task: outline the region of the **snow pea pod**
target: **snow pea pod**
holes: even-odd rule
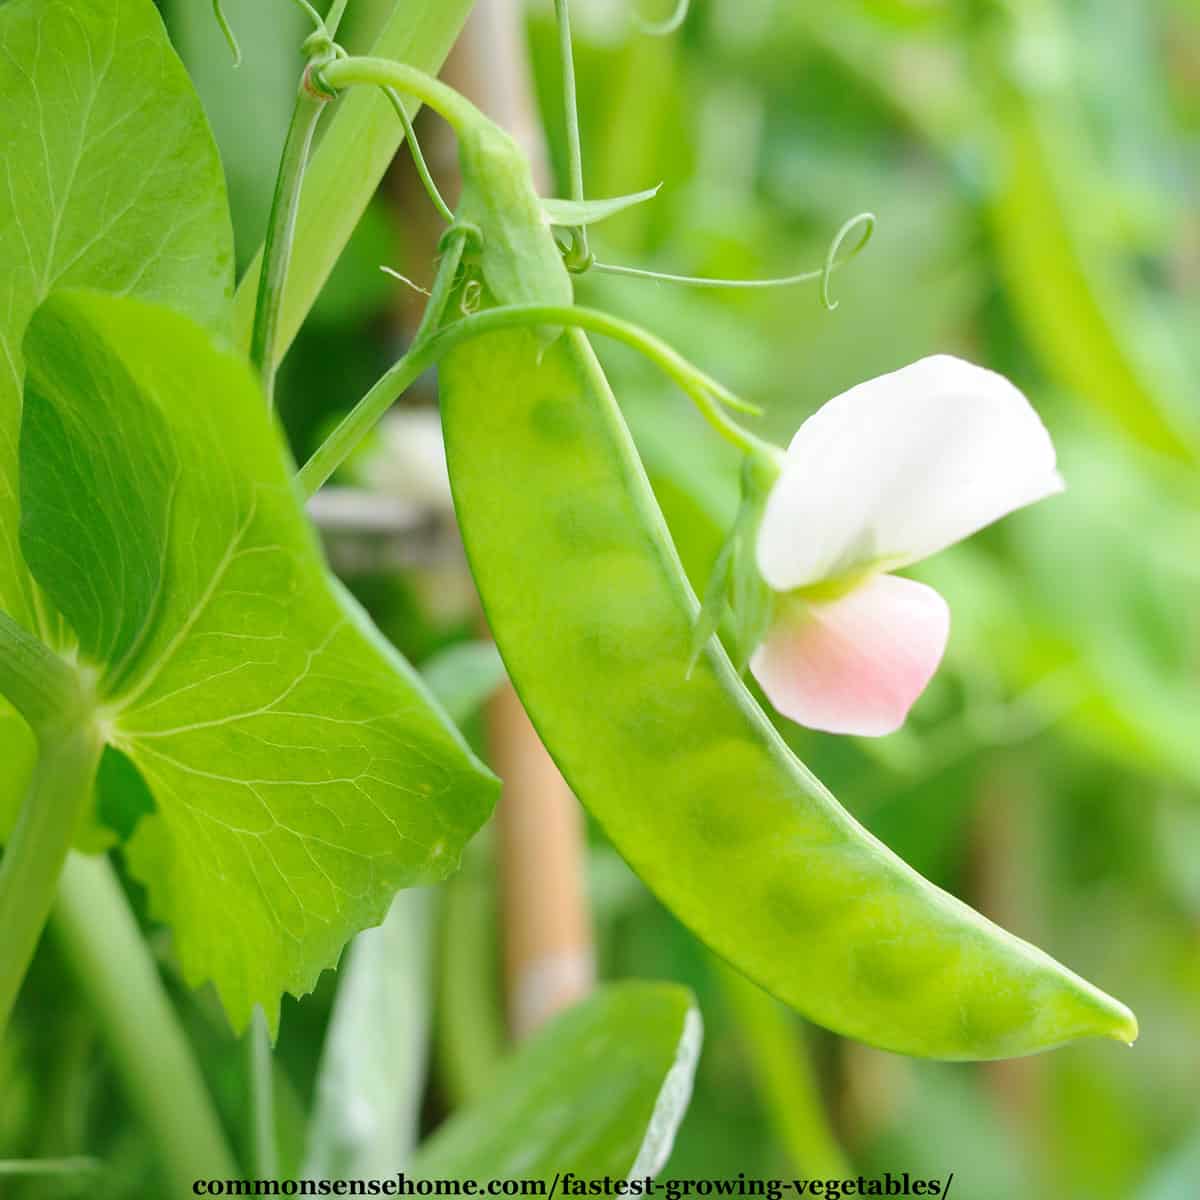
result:
[[[516,329],[465,340],[449,351],[441,365],[442,412],[452,486],[466,550],[497,645],[535,726],[566,778],[640,876],[701,939],[761,985],[823,1026],[893,1051],[942,1059],[987,1059],[1035,1052],[1090,1034],[1133,1041],[1137,1021],[1123,1005],[924,879],[857,823],[793,755],[749,694],[714,638],[689,674],[696,604],[614,397],[584,335],[572,329],[547,348],[535,331]]]

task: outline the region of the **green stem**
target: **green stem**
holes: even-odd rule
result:
[[[721,966],[719,973],[725,995],[732,1005],[762,1101],[775,1131],[797,1170],[809,1176],[844,1179],[850,1177],[850,1168],[829,1124],[808,1049],[795,1017],[783,1006],[743,976]]]
[[[401,97],[394,87],[386,87],[383,91],[400,120],[417,174],[427,195],[439,214],[448,225],[454,222],[454,215],[441,194],[433,177],[418,141],[412,120]]]
[[[300,9],[303,14],[312,22],[315,31],[319,33],[326,30],[325,21],[313,5],[306,0],[292,0],[293,4]],[[329,31],[329,36],[332,37],[332,31]]]
[[[385,413],[390,406],[433,361],[423,358],[422,348],[428,345],[441,322],[454,285],[467,241],[467,232],[452,229],[449,233],[430,297],[411,348],[370,390],[341,422],[300,470],[298,475],[307,497],[311,496],[323,485]]]
[[[278,1157],[275,1121],[273,1070],[270,1033],[262,1007],[256,1007],[247,1036],[247,1058],[250,1083],[255,1172],[259,1178],[273,1179],[278,1176]]]
[[[275,378],[278,365],[276,351],[278,327],[300,200],[301,187],[315,129],[327,101],[308,89],[308,70],[298,94],[280,162],[264,246],[263,266],[260,274],[250,349],[251,361],[262,382],[269,410],[273,408]]]
[[[0,691],[35,731],[46,725],[58,722],[78,704],[80,685],[76,671],[46,645],[27,631],[5,613],[0,612]]]
[[[39,753],[23,807],[0,864],[0,1037],[6,1028],[15,1000],[52,906],[58,882],[84,805],[90,800],[103,743],[98,731],[90,723],[80,722],[44,727],[39,732]]]
[[[820,280],[823,304],[832,312],[839,304],[830,297],[830,279],[833,272],[852,260],[864,249],[872,237],[877,220],[873,213],[863,212],[852,217],[841,226],[832,239],[822,268],[783,276],[755,279],[735,279],[691,276],[592,261],[591,268],[601,273],[678,284],[697,288],[737,290],[775,289]],[[861,225],[864,229],[859,241],[841,258],[837,258],[842,246],[852,231]]]
[[[324,20],[324,26],[331,39],[335,37],[348,4],[348,0],[334,0]]]
[[[452,1108],[465,1107],[484,1095],[505,1052],[506,1034],[501,1014],[503,1010],[494,951],[497,944],[496,882],[494,864],[473,842],[469,861],[444,886],[434,1050],[438,1080]]]
[[[71,854],[62,875],[51,928],[89,1004],[99,1020],[131,1102],[154,1139],[172,1187],[172,1194],[189,1195],[195,1178],[236,1178],[238,1173],[205,1084],[129,904],[107,858]]]
[[[454,89],[414,67],[387,59],[367,56],[359,57],[339,58],[318,70],[317,75],[321,85],[335,91],[354,85],[368,85],[386,89],[390,88],[415,97],[441,115],[458,133],[487,120],[476,106]]]
[[[499,308],[468,316],[421,342],[415,342],[410,351],[385,373],[340,423],[298,473],[306,495],[314,494],[404,391],[451,348],[470,338],[515,328],[569,326],[618,340],[641,352],[663,370],[688,395],[719,434],[745,453],[765,453],[773,457],[778,451],[742,427],[723,410],[722,404],[741,407],[743,403],[720,383],[706,375],[666,343],[637,326],[601,311],[578,307],[524,305]]]
[[[233,64],[235,68],[241,65],[242,56],[237,38],[223,10],[222,0],[212,0],[214,17],[223,36],[228,46],[233,59]]]
[[[446,237],[441,259],[434,283],[419,326],[414,338],[414,345],[419,345],[433,336],[442,324],[446,309],[457,281],[458,272],[468,240],[468,234],[462,230],[451,229]]]
[[[569,0],[555,0],[555,11],[558,33],[558,45],[561,69],[568,156],[568,175],[569,197],[579,203],[585,199],[581,141],[578,112],[577,88],[569,13]],[[581,270],[590,264],[590,254],[586,224],[570,229],[573,240],[571,255],[573,269]]]

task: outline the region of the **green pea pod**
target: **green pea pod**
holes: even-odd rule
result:
[[[569,305],[574,301],[571,282],[534,185],[529,164],[511,136],[484,118],[458,127],[463,185],[457,216],[461,221],[477,226],[482,234],[480,265],[486,287],[499,305],[530,304]]]
[[[897,1052],[946,1059],[986,1059],[1031,1053],[1092,1034],[1133,1041],[1137,1022],[1124,1006],[922,878],[856,822],[788,750],[712,638],[689,676],[688,666],[697,607],[613,396],[584,336],[571,330],[545,350],[535,332],[516,330],[465,341],[448,354],[441,368],[442,408],[451,480],[465,545],[495,639],[528,712],[564,775],[636,871],[697,935],[755,981],[823,1026]]]

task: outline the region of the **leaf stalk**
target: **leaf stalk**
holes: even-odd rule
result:
[[[627,344],[651,360],[689,396],[716,432],[743,452],[774,457],[779,451],[730,418],[725,408],[747,409],[743,401],[660,339],[634,324],[598,310],[571,306],[511,305],[469,315],[418,342],[376,382],[299,471],[298,478],[306,496],[313,495],[404,391],[450,349],[469,338],[510,329],[567,326],[606,336]]]
[[[71,665],[5,613],[0,612],[0,694],[7,698],[35,732],[47,726],[60,723],[79,707],[82,694],[80,678]]]
[[[152,956],[111,865],[104,857],[70,854],[62,874],[50,929],[99,1023],[114,1064],[134,1109],[154,1140],[173,1194],[189,1194],[196,1178],[235,1178],[239,1174],[205,1083]]]
[[[89,803],[104,741],[93,722],[76,719],[58,727],[48,722],[38,729],[39,753],[23,806],[0,863],[0,1037],[6,1029],[15,1001],[55,898],[58,882],[84,806]]]
[[[250,348],[251,362],[261,381],[269,410],[273,410],[275,381],[278,365],[276,352],[277,334],[298,212],[303,177],[317,124],[328,99],[309,87],[310,68],[306,68],[304,79],[298,93],[282,154],[266,233]]]

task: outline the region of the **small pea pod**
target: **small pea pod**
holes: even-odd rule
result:
[[[496,642],[530,716],[566,778],[640,876],[697,935],[751,978],[823,1026],[894,1051],[943,1059],[985,1059],[1026,1054],[1092,1034],[1132,1041],[1137,1022],[1124,1006],[924,879],[859,825],[790,752],[712,638],[689,674],[697,606],[614,398],[585,337],[573,329],[545,349],[536,333],[519,329],[463,341],[448,354],[441,367],[442,409],[450,473],[464,542]]]
[[[488,290],[498,303],[510,305],[532,303],[567,306],[573,302],[573,288],[534,185],[529,163],[511,136],[483,117],[459,127],[459,147],[463,186],[457,213],[458,219],[481,230],[480,268]]]

